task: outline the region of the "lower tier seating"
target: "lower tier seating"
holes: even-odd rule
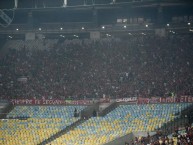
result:
[[[75,122],[80,118],[78,117],[73,117],[75,107],[79,112],[87,106],[16,106],[7,116],[14,119],[8,119],[0,120],[0,144],[3,145],[36,145],[41,142],[60,131],[64,129],[68,126]],[[28,119],[24,119],[21,117],[29,117]],[[20,118],[21,119],[16,119],[16,118]]]
[[[51,144],[54,145],[62,144],[63,145],[101,145],[105,143],[109,142],[117,138],[132,132],[143,131],[148,132],[153,131],[158,128],[162,126],[163,124],[173,120],[177,117],[179,113],[190,105],[190,103],[179,103],[177,104],[161,104],[139,105],[121,105],[111,112],[104,117],[94,117],[83,123],[78,126],[74,129],[53,141]]]

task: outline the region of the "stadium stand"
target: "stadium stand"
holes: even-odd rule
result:
[[[73,99],[86,98],[98,98],[104,95],[112,98],[127,97],[131,97],[168,96],[172,91],[179,96],[184,95],[191,95],[193,90],[192,79],[193,79],[192,60],[192,45],[191,36],[184,36],[177,35],[162,38],[154,36],[130,36],[128,40],[112,39],[102,39],[97,41],[87,40],[80,40],[76,39],[72,40],[64,40],[63,42],[59,42],[48,40],[27,41],[17,40],[7,42],[15,45],[7,45],[10,50],[9,51],[6,56],[1,59],[0,79],[1,81],[0,87],[1,89],[0,94],[1,98],[30,98],[34,97],[39,98],[43,97],[50,98],[69,98]],[[49,42],[50,46],[45,45],[43,49],[32,49],[27,46],[43,46],[44,41]],[[18,78],[22,76],[26,77],[26,82],[18,82]],[[32,45],[29,43],[35,43]],[[14,46],[20,48],[14,48]]]
[[[176,114],[180,113],[183,110],[193,104],[189,103],[178,103],[176,104],[162,104],[140,105],[121,105],[107,115],[103,117],[94,117],[77,126],[77,127],[53,141],[51,144],[54,145],[62,144],[67,145],[101,145],[111,141],[115,139],[130,133],[133,132],[143,131],[148,132],[154,131],[161,127],[164,123],[168,123],[178,117]]]
[[[0,120],[0,134],[1,138],[0,140],[0,144],[5,145],[14,145],[25,144],[36,145],[59,131],[64,129],[68,126],[80,119],[79,117],[75,118],[74,117],[74,109],[76,108],[78,111],[78,113],[86,107],[87,106],[16,106],[6,117],[10,119],[6,119]]]
[[[157,132],[157,134],[153,136],[141,137],[137,137],[133,140],[131,144],[135,144],[140,145],[145,144],[162,145],[164,144],[169,145],[179,145],[184,144],[191,145],[193,142],[193,129],[191,125],[192,124],[188,124],[184,126],[186,127],[180,130],[177,130],[171,134],[169,135],[165,134],[162,132]],[[125,145],[126,145],[130,144],[126,142]]]
[[[193,145],[193,46],[193,0],[71,0],[0,0],[0,145]]]

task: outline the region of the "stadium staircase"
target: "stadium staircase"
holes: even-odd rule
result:
[[[10,110],[13,110],[14,106],[12,103],[6,103],[8,104],[4,106],[6,107],[2,108],[0,115],[0,119],[5,119],[8,113],[12,111]]]
[[[114,103],[109,103],[109,105],[105,108],[99,112],[98,116],[103,117],[104,116],[115,109],[118,105],[116,102],[112,102]]]
[[[6,39],[0,39],[0,58],[4,57],[7,53],[9,49],[7,49],[6,44]]]
[[[165,124],[159,129],[161,130],[166,134],[170,134],[174,132],[175,130],[175,128],[179,128],[183,127],[188,123],[190,122],[188,121],[191,121],[189,117],[193,116],[191,114],[193,110],[193,105],[192,105],[187,108],[183,110],[182,111],[180,114],[174,114],[178,117],[176,118],[175,119],[171,121],[166,124]]]
[[[191,105],[191,106],[187,108],[181,112],[181,115],[186,116],[184,115],[188,115],[192,112],[193,108],[193,105]]]

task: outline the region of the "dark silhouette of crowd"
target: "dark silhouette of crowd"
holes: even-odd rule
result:
[[[113,98],[132,97],[143,97],[158,96],[163,97],[172,92],[179,96],[182,95],[193,95],[193,49],[193,36],[182,36],[180,35],[164,37],[150,36],[146,35],[140,36],[136,36],[132,35],[125,39],[108,38],[94,41],[89,39],[81,40],[76,39],[70,40],[59,41],[51,48],[43,50],[29,50],[24,47],[20,49],[9,48],[9,52],[0,60],[0,98],[43,98],[66,98],[70,99],[89,98],[100,98],[105,96]]]
[[[149,134],[145,137],[135,137],[135,139],[131,141],[130,145],[192,145],[193,143],[193,127],[190,126],[192,125],[186,125],[185,128],[182,129],[180,133],[179,130],[174,132],[170,135],[169,136],[165,134],[161,131],[157,131],[157,133],[155,135],[151,136]],[[129,145],[130,144],[126,142],[125,145]]]

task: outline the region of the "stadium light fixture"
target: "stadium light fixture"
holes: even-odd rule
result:
[[[175,34],[176,32],[171,30],[168,32]]]
[[[72,35],[77,38],[80,36],[76,35]]]
[[[65,38],[65,36],[63,35],[61,35],[59,36]]]
[[[80,29],[84,30],[86,28],[83,27]]]
[[[20,29],[16,28],[16,32],[17,31]]]
[[[105,26],[102,26],[102,29],[105,29]]]
[[[111,37],[111,35],[110,34],[106,34],[107,37]]]
[[[40,31],[43,29],[39,28],[39,32]]]
[[[63,30],[62,26],[60,29],[61,30]]]
[[[127,28],[126,24],[125,26],[124,24],[124,28]]]
[[[147,24],[145,26],[146,28],[149,27]]]
[[[168,23],[167,26],[168,27],[171,25]]]
[[[191,24],[189,21],[188,25],[190,26]]]

